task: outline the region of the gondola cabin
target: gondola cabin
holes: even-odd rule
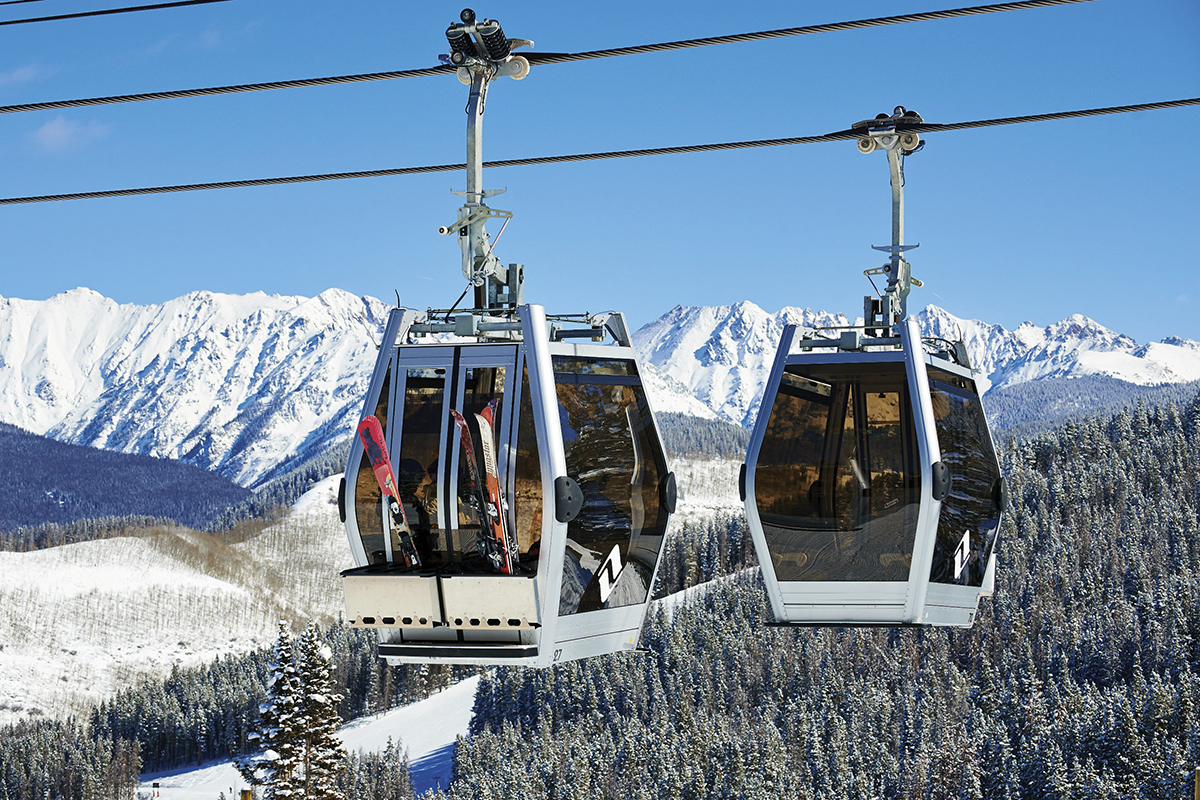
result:
[[[822,625],[912,625],[971,626],[980,596],[992,592],[997,538],[1005,489],[977,387],[963,348],[922,341],[914,321],[907,320],[892,327],[895,336],[870,338],[860,329],[844,330],[835,338],[799,338],[796,326],[786,327],[771,372],[747,456],[744,481],[745,506],[774,613],[779,622]]]
[[[409,560],[362,441],[354,442],[345,478],[343,511],[356,568],[342,573],[350,625],[379,629],[379,654],[391,663],[517,664],[539,666],[637,647],[676,491],[623,320],[618,313],[571,323],[549,320],[539,305],[520,305],[509,313],[465,314],[448,323],[433,324],[402,308],[391,313],[362,415],[378,418],[394,470],[396,490],[419,558]],[[492,446],[499,497],[496,508],[512,541],[511,566],[499,565],[489,544],[494,522],[479,499],[486,445]]]

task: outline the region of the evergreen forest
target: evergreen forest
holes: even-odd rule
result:
[[[485,672],[476,699],[471,734],[456,747],[454,784],[438,798],[877,798],[1190,798],[1200,741],[1200,393],[1005,439],[1000,450],[1012,497],[1001,533],[996,591],[970,630],[774,628],[742,515],[725,514],[677,528],[665,551],[644,641],[646,652],[586,660],[543,671],[502,667]],[[135,772],[245,754],[265,690],[270,654],[261,653],[219,661],[123,692],[85,720],[32,722],[0,731],[0,796],[14,799],[126,797]],[[424,696],[471,671],[380,665],[370,636],[338,625],[326,632],[343,720]],[[411,797],[400,748],[381,755],[348,757],[341,785],[347,797]]]

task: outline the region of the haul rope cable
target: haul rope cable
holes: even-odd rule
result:
[[[87,11],[32,18],[0,21],[0,26],[61,20],[119,14],[135,12],[223,2],[229,2],[229,0],[177,0],[173,2],[168,2],[146,5]],[[30,0],[14,0],[18,2],[26,2]]]
[[[933,20],[981,15],[991,13],[1073,4],[1092,0],[1020,0],[1013,2],[783,29],[574,53],[527,53],[523,55],[532,65],[553,64],[733,43],[753,41]],[[455,73],[455,68],[447,64],[426,68],[190,89],[0,106],[0,113],[10,113],[203,96],[419,77]]]
[[[55,201],[143,195],[202,190],[288,184],[334,180],[457,171],[463,170],[466,164],[448,164],[244,180],[21,197],[0,198],[0,205],[9,205]],[[624,158],[817,143],[861,138],[864,134],[862,130],[851,129],[822,135],[745,141],[527,158],[483,162],[485,168],[511,167]],[[1200,97],[1131,105],[943,124],[925,123],[902,126],[905,131],[929,133],[1134,112],[1200,105]]]

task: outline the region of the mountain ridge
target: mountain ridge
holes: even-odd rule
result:
[[[325,451],[332,440],[349,435],[358,416],[390,305],[333,288],[310,298],[264,294],[233,295],[199,291],[156,305],[119,304],[89,289],[78,288],[43,301],[0,299],[0,421],[69,443],[179,460],[217,473],[252,490],[281,475],[280,470]],[[752,425],[783,325],[794,324],[809,328],[845,326],[857,321],[840,314],[788,306],[772,314],[748,301],[722,306],[677,306],[633,333],[654,410]],[[1044,379],[1104,375],[1142,386],[1200,380],[1200,343],[1176,337],[1142,345],[1079,314],[1042,328],[1026,322],[1012,332],[992,323],[962,319],[931,305],[914,316],[926,336],[964,339],[985,391]]]

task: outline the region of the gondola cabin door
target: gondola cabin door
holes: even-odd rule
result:
[[[353,447],[346,479],[347,531],[357,567],[343,573],[350,624],[380,629],[380,655],[397,662],[546,665],[577,658],[636,647],[674,495],[673,483],[630,346],[574,345],[555,340],[539,306],[521,307],[520,339],[402,344],[382,348],[363,416],[373,415],[381,422],[399,496],[420,564],[405,564],[402,539],[383,507],[383,495],[361,444]],[[495,514],[501,515],[512,561],[506,565],[497,559]],[[395,311],[384,342],[403,340],[403,311]]]

